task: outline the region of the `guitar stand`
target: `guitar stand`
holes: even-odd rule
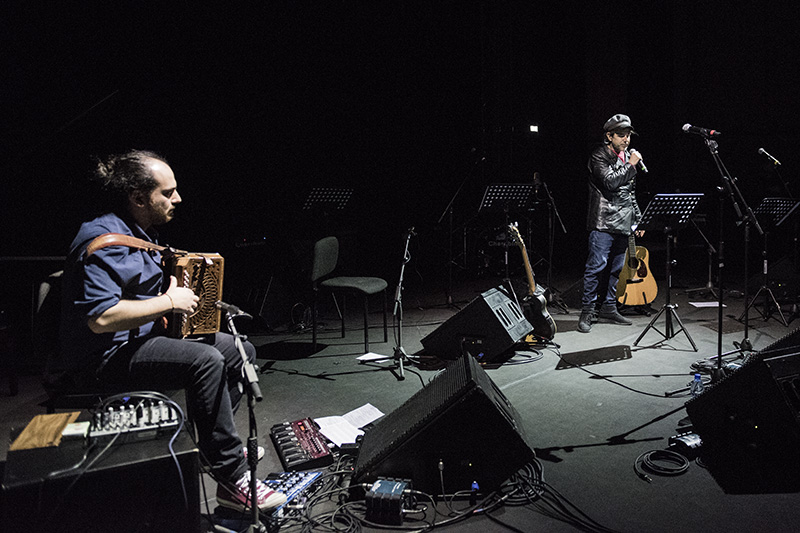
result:
[[[675,263],[671,257],[671,253],[673,241],[673,224],[678,227],[686,223],[703,194],[660,194],[653,198],[645,211],[637,230],[643,230],[663,228],[667,238],[666,255],[666,266],[667,286],[665,303],[632,345],[636,346],[650,329],[654,329],[666,340],[671,339],[681,332],[685,334],[694,351],[699,350],[675,310],[677,305],[671,303],[672,277],[672,267]],[[665,327],[663,332],[654,326],[663,313],[665,316]],[[674,329],[673,320],[679,325],[679,329]]]

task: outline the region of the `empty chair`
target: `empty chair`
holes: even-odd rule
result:
[[[318,294],[322,289],[333,293],[335,302],[335,293],[343,293],[346,298],[347,293],[362,295],[363,300],[364,340],[364,353],[369,352],[369,326],[368,322],[369,306],[369,296],[383,292],[383,320],[384,342],[388,342],[387,305],[386,291],[388,284],[384,279],[376,277],[360,277],[350,276],[328,277],[336,269],[339,253],[339,240],[335,237],[331,236],[320,239],[315,243],[314,248],[311,276],[313,289],[312,322],[313,352],[317,351],[317,312]],[[338,309],[341,321],[341,337],[345,337],[345,307],[343,299],[343,306]]]

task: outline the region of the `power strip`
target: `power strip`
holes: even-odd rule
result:
[[[109,406],[103,411],[94,412],[88,432],[88,438],[105,438],[128,434],[136,434],[138,438],[148,438],[170,430],[175,430],[179,424],[177,413],[173,407],[162,401],[155,402],[150,399],[135,408],[133,404],[114,406]]]

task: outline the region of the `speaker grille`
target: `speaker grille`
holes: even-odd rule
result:
[[[796,492],[800,490],[800,394],[800,359],[798,347],[786,347],[755,355],[738,369],[708,388],[703,394],[687,402],[686,407],[695,430],[702,439],[702,455],[712,474],[723,489],[730,493],[761,493]]]
[[[445,492],[468,490],[475,480],[483,490],[494,490],[517,470],[534,457],[534,452],[518,422],[518,413],[473,357],[462,357],[452,363],[426,386],[396,410],[382,418],[364,435],[353,475],[353,483],[370,483],[381,477],[412,479],[414,488],[434,494],[442,493],[438,463],[442,463]]]

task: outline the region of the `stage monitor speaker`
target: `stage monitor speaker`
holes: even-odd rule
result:
[[[445,493],[450,494],[460,491],[470,491],[474,481],[482,492],[495,490],[512,475],[535,457],[533,448],[521,425],[518,413],[473,357],[463,356],[451,363],[425,387],[394,411],[378,420],[363,436],[353,474],[353,483],[371,483],[382,477],[409,479],[414,489],[433,494],[442,494],[441,474]]]
[[[531,332],[533,328],[515,301],[511,300],[504,288],[493,288],[483,293],[421,340],[426,353],[444,359],[454,359],[467,352],[482,362],[489,362],[493,360]]]
[[[686,407],[695,431],[702,438],[701,454],[715,480],[725,492],[734,494],[787,493],[800,491],[800,349],[796,346],[785,346],[755,354],[739,368],[706,389],[702,394],[688,401]]]
[[[57,446],[9,452],[3,477],[2,510],[0,514],[1,530],[8,533],[37,531],[58,532],[120,533],[129,532],[200,532],[199,453],[185,430],[173,443],[174,456],[168,447],[172,433],[157,437],[113,444],[104,451],[107,442],[101,441],[89,450],[82,440],[64,440]],[[137,438],[131,434],[120,439]]]
[[[800,353],[800,328],[798,328],[793,331],[785,335],[764,348],[760,353],[776,352],[779,350],[784,350],[788,348],[797,347]]]

